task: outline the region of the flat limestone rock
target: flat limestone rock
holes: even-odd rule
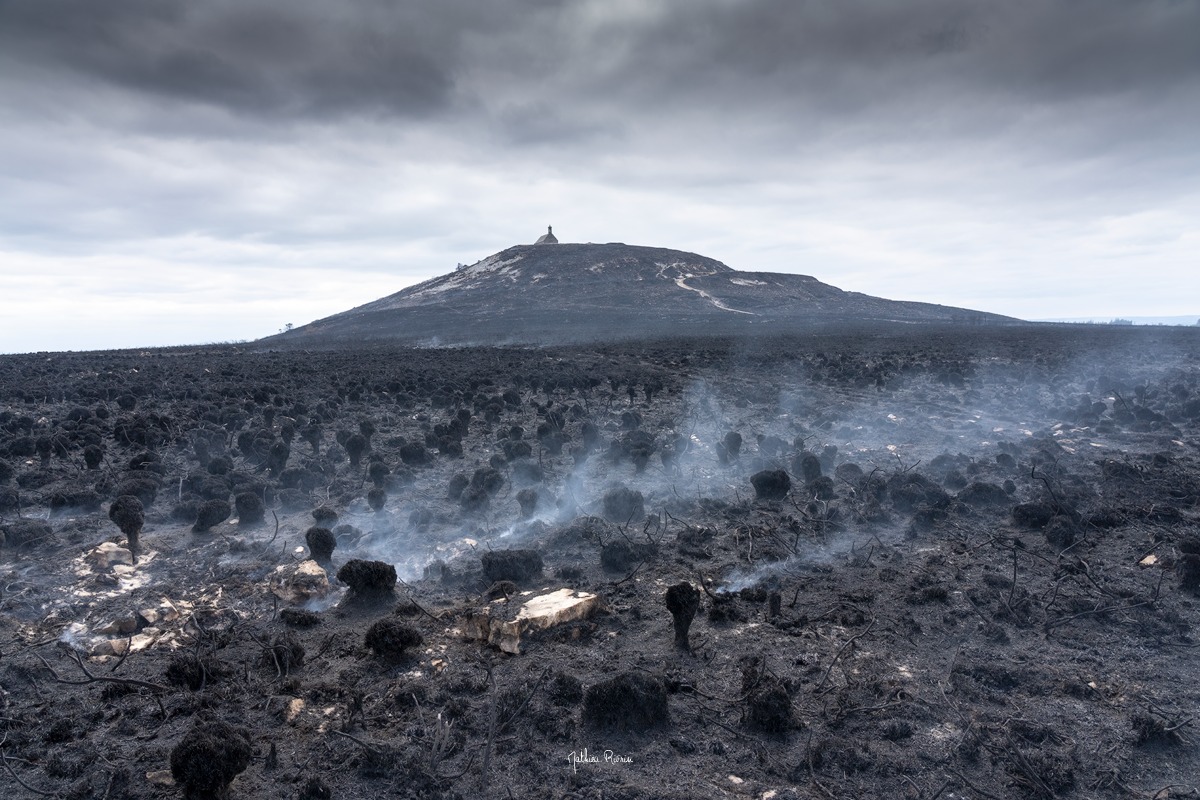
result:
[[[520,654],[521,636],[526,633],[541,630],[587,618],[601,606],[601,598],[597,595],[565,588],[541,593],[525,592],[508,600],[500,599],[471,613],[464,626],[466,634],[472,638],[485,640],[505,652],[516,655]]]
[[[324,598],[330,593],[331,588],[326,570],[313,560],[307,560],[293,567],[286,565],[278,567],[272,577],[271,590],[281,599],[291,604],[302,604],[314,598]]]
[[[87,553],[85,558],[98,569],[108,569],[116,565],[132,565],[133,559],[131,551],[112,542],[103,542],[95,548]]]

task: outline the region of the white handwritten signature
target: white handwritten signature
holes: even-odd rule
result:
[[[585,748],[578,751],[571,752],[568,757],[573,772],[577,772],[579,764],[633,764],[633,757],[616,754],[611,750],[605,750],[599,754],[590,751]]]

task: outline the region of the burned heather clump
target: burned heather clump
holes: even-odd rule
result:
[[[754,474],[750,480],[758,499],[773,500],[781,500],[787,495],[791,487],[791,481],[787,472],[783,470],[763,470]]]
[[[390,597],[394,592],[397,581],[397,574],[394,566],[384,562],[352,559],[340,568],[336,577],[349,587],[353,596],[363,599]]]
[[[367,648],[382,658],[395,661],[401,659],[407,650],[421,645],[424,640],[419,630],[412,625],[393,618],[386,618],[373,623],[366,632],[363,642]]]
[[[333,552],[337,545],[337,540],[333,532],[327,528],[314,526],[309,528],[305,534],[305,542],[310,552],[312,559],[322,564],[328,564],[331,560]]]
[[[245,728],[234,726],[221,720],[197,721],[170,753],[171,776],[183,789],[186,800],[220,800],[228,796],[228,789],[233,780],[249,766],[253,752],[250,734]]]
[[[645,515],[643,493],[622,486],[610,490],[604,494],[602,501],[604,517],[613,523],[624,524],[641,520]]]
[[[665,593],[665,604],[672,617],[675,646],[686,651],[690,651],[689,630],[692,622],[700,606],[700,593],[692,584],[685,582],[670,586]]]
[[[599,728],[613,728],[637,731],[643,731],[666,723],[668,719],[668,700],[665,686],[660,679],[640,672],[626,672],[606,681],[588,687],[584,696],[583,720],[585,724]]]
[[[303,666],[306,654],[306,650],[295,633],[286,631],[273,637],[269,645],[263,646],[262,665],[275,669],[282,677],[288,675],[291,670]]]
[[[53,528],[47,521],[35,519],[18,519],[0,525],[0,543],[12,548],[30,548],[47,544],[53,540],[54,534]]]
[[[480,558],[484,575],[489,582],[508,581],[523,583],[541,575],[544,567],[543,559],[537,551],[529,549],[512,549],[487,552]]]
[[[223,500],[208,500],[199,505],[197,512],[197,518],[192,529],[196,533],[208,532],[214,527],[229,519],[232,514],[232,509],[229,503]]]
[[[136,555],[138,551],[138,539],[145,521],[144,510],[141,502],[137,497],[129,495],[121,495],[111,505],[109,511],[109,518],[121,531],[127,538],[130,551]]]
[[[239,493],[235,496],[235,505],[239,526],[247,527],[260,524],[264,519],[266,508],[261,497],[255,492],[246,491]]]

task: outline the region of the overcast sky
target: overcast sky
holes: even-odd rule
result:
[[[253,339],[353,307],[542,234],[549,223],[562,241],[619,241],[699,252],[739,269],[809,274],[838,287],[888,297],[963,306],[1028,318],[1200,314],[1200,3],[1187,0],[642,0],[0,0],[0,352],[126,347]]]

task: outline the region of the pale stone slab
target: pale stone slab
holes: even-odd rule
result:
[[[541,630],[587,618],[601,607],[601,598],[595,594],[564,588],[535,595],[528,592],[519,597],[498,600],[471,613],[465,624],[465,632],[469,637],[485,640],[505,652],[516,655],[520,653],[522,635],[529,632]]]

